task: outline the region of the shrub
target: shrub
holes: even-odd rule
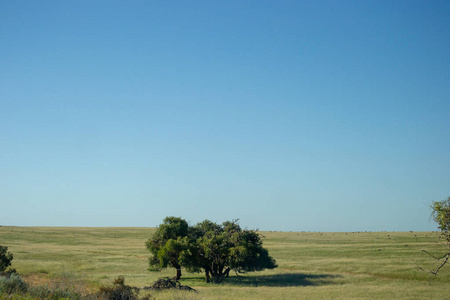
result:
[[[16,274],[12,274],[9,276],[4,276],[0,277],[0,294],[5,294],[7,295],[21,293],[26,293],[28,290],[28,286],[26,282],[18,275]]]
[[[56,300],[61,299],[80,299],[81,297],[79,294],[71,292],[71,291],[63,289],[52,289],[47,286],[43,285],[45,286],[41,286],[31,287],[29,290],[29,295],[34,298],[43,299],[52,299]]]
[[[138,290],[126,285],[125,285],[124,281],[125,283],[124,277],[120,276],[120,277],[116,278],[114,282],[112,287],[105,287],[105,286],[100,288],[100,294],[99,296],[104,299],[115,300],[133,300],[137,299]]]

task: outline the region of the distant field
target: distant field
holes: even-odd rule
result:
[[[265,236],[264,243],[279,265],[278,269],[245,274],[242,279],[232,275],[223,285],[206,284],[202,273],[183,273],[182,284],[196,288],[199,293],[179,292],[168,292],[153,294],[158,299],[328,299],[449,299],[450,265],[443,268],[437,276],[418,270],[416,264],[429,269],[434,267],[432,258],[421,252],[422,248],[438,255],[445,249],[437,243],[439,232],[372,232],[350,233],[261,232]],[[147,271],[147,262],[149,255],[144,244],[154,231],[154,228],[67,228],[45,227],[0,227],[0,245],[8,246],[10,251],[14,254],[13,267],[31,283],[41,284],[56,280],[70,280],[88,290],[96,290],[100,285],[109,284],[120,275],[124,275],[126,284],[139,287],[149,285],[159,277],[175,275],[174,270],[170,269],[157,273]]]

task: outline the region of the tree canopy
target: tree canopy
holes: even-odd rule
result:
[[[434,220],[438,225],[439,229],[443,231],[450,231],[450,198],[449,196],[446,200],[438,201],[433,202],[432,206],[432,215]]]
[[[188,237],[189,231],[189,226],[186,221],[178,217],[166,217],[151,238],[146,243],[147,249],[151,252],[152,256],[149,260],[150,270],[155,271],[163,268],[172,267],[176,269],[177,273],[175,277],[178,280],[181,276],[181,262],[183,261],[184,251],[188,250],[189,241]]]
[[[176,226],[172,223],[188,224],[182,218],[167,217],[154,234],[147,242],[147,247],[152,254],[150,261],[151,270],[163,268],[171,266],[177,268],[177,280],[181,274],[180,268],[184,267],[190,271],[204,271],[207,282],[221,283],[231,270],[238,272],[257,271],[277,267],[276,262],[262,245],[262,236],[255,230],[242,229],[236,221],[227,221],[220,225],[208,220],[201,222],[194,226]],[[173,231],[168,230],[166,226],[178,228]],[[172,236],[164,235],[167,231],[173,232]]]

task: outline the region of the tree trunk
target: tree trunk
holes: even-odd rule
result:
[[[205,269],[205,274],[206,282],[209,283],[210,283],[210,273],[208,269]]]
[[[215,275],[214,273],[213,276],[214,274],[213,279],[214,283],[219,283],[220,281],[219,273],[218,275],[216,271]]]
[[[220,271],[216,269],[217,270],[211,270],[211,274],[213,283],[219,283],[223,282],[224,276],[225,278],[225,273],[221,272]]]
[[[180,279],[182,275],[181,270],[181,266],[177,264],[173,264],[172,266],[176,269],[176,276],[172,278],[175,280],[180,280]]]
[[[229,268],[227,268],[224,273],[225,278],[228,278],[229,277],[229,273],[231,269]]]
[[[206,282],[209,283],[219,283],[223,282],[224,278],[229,276],[229,273],[231,269],[227,267],[225,271],[223,267],[214,266],[211,268],[205,268],[205,274]]]
[[[177,268],[177,271],[175,279],[178,280],[180,280],[181,276],[182,276],[181,269],[182,268]]]

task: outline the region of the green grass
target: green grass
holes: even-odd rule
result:
[[[429,270],[435,266],[432,258],[420,251],[424,249],[437,254],[446,250],[438,244],[439,232],[377,232],[343,233],[275,232],[263,232],[265,245],[280,267],[276,269],[246,274],[240,278],[233,275],[220,285],[207,285],[201,273],[183,273],[182,284],[198,289],[198,293],[175,291],[152,293],[158,299],[359,299],[449,299],[450,265],[443,268],[437,276],[418,270],[417,264]],[[95,291],[102,285],[109,285],[117,276],[124,275],[126,284],[138,287],[149,285],[159,277],[176,275],[173,269],[156,272],[146,271],[149,254],[145,248],[145,241],[154,233],[154,228],[67,228],[45,227],[0,227],[0,245],[7,246],[14,255],[13,266],[30,284],[41,284],[61,280],[68,277],[82,288]]]

